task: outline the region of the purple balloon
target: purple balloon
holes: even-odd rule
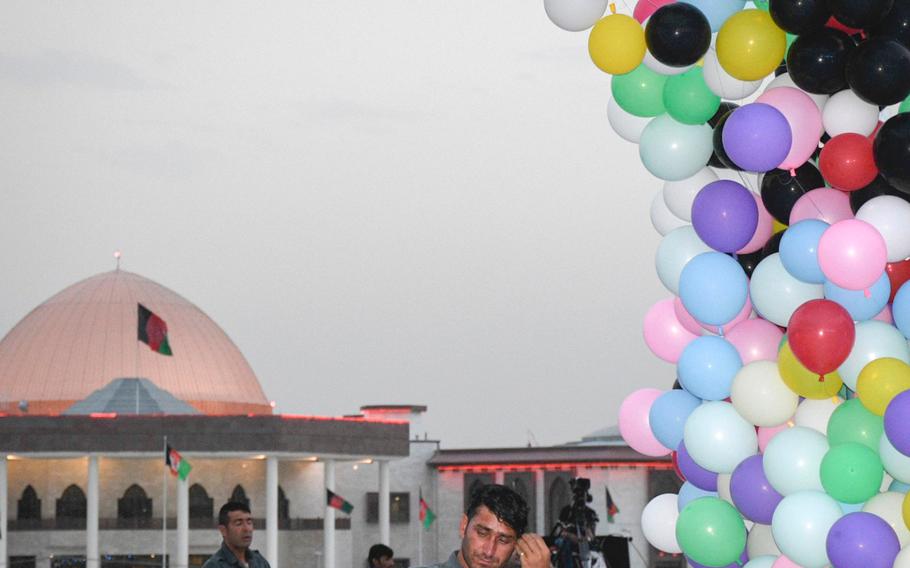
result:
[[[896,557],[900,551],[900,544],[896,533],[886,521],[874,514],[863,512],[853,512],[845,515],[834,523],[827,535],[826,546],[828,557],[834,567],[891,568]]]
[[[895,396],[888,405],[884,414],[884,432],[891,444],[900,452],[905,455],[910,455],[910,391],[904,391]]]
[[[691,214],[692,225],[703,242],[719,252],[734,253],[748,244],[754,235],[758,222],[758,207],[755,199],[749,190],[737,182],[728,180],[719,180],[705,185],[698,193],[692,205]]]
[[[680,442],[677,451],[677,466],[687,481],[699,488],[706,491],[717,491],[717,482],[718,474],[707,470],[696,464],[686,450],[684,442]]]
[[[738,561],[728,564],[720,568],[740,568],[749,561],[748,553],[744,550],[740,557]],[[693,560],[689,557],[684,555],[688,564],[692,568],[711,568],[706,565],[697,562]]]
[[[788,122],[780,111],[770,105],[762,103],[750,103],[735,109],[730,115],[723,126],[722,137],[723,148],[734,163],[745,170],[756,172],[766,172],[778,167],[788,155],[792,144],[792,133]]]
[[[763,471],[763,456],[759,454],[751,456],[742,461],[734,470],[731,476],[730,485],[731,496],[734,503],[743,516],[752,521],[764,524],[771,524],[774,511],[783,498],[769,483]]]

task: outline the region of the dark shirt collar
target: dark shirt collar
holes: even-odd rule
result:
[[[240,560],[238,559],[224,541],[222,542],[221,551],[222,555],[227,562],[232,565],[241,566]],[[244,559],[248,565],[251,555],[249,549],[247,549],[245,554],[246,558]]]

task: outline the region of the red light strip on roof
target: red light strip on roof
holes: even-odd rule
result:
[[[513,463],[491,464],[444,465],[436,467],[438,471],[453,471],[476,472],[551,470],[568,470],[578,468],[610,468],[625,467],[642,468],[658,470],[673,470],[672,462],[652,461],[601,461],[599,462],[561,462],[539,463]]]
[[[307,415],[290,414],[282,414],[278,415],[283,419],[290,420],[332,421],[339,421],[386,424],[409,424],[409,422],[405,420],[389,420],[385,419],[381,420],[373,419],[369,420],[363,417],[334,417]]]
[[[95,412],[89,414],[89,417],[95,419],[112,419],[117,417],[117,412]]]

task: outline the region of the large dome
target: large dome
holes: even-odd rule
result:
[[[66,288],[37,307],[18,323],[0,342],[0,400],[7,411],[18,414],[20,401],[26,401],[28,414],[57,414],[118,378],[143,377],[206,414],[270,414],[271,408],[252,369],[238,349],[218,325],[194,305],[174,292],[137,274],[116,270],[91,277]],[[137,306],[139,302],[166,321],[173,356],[161,355],[137,340]]]

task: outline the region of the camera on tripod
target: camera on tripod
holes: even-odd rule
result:
[[[560,511],[559,518],[550,535],[555,551],[553,563],[557,568],[590,568],[592,564],[591,545],[594,539],[596,525],[599,519],[595,511],[588,505],[593,499],[589,491],[591,486],[590,479],[580,477],[569,480],[573,500]]]

